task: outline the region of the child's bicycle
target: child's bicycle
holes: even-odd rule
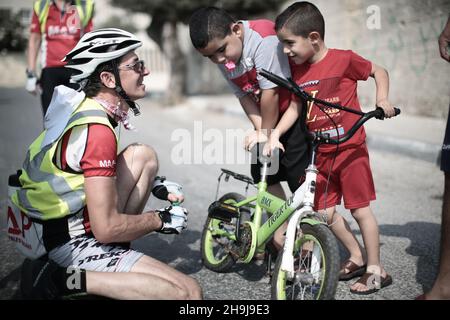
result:
[[[203,263],[207,268],[216,272],[227,272],[238,260],[246,263],[251,262],[256,252],[265,251],[265,245],[279,227],[289,219],[283,251],[277,258],[271,280],[271,299],[309,300],[314,299],[333,299],[337,288],[340,265],[340,258],[336,239],[327,224],[327,217],[313,211],[316,180],[318,171],[315,165],[317,148],[322,144],[339,144],[349,140],[358,129],[368,120],[374,117],[382,120],[385,112],[380,108],[367,113],[360,112],[313,98],[301,89],[291,80],[285,80],[261,69],[260,74],[278,85],[286,88],[302,98],[334,108],[359,114],[361,117],[345,135],[333,140],[328,133],[310,133],[312,150],[309,165],[306,170],[306,177],[304,182],[288,200],[284,201],[268,193],[266,180],[270,159],[263,156],[259,157],[262,164],[261,181],[257,183],[257,195],[246,198],[237,193],[227,193],[210,205],[202,236],[201,247]],[[217,188],[218,192],[222,176],[228,181],[230,176],[249,185],[255,185],[250,177],[222,169]],[[263,210],[269,215],[268,220],[261,225]],[[269,271],[271,259],[269,255],[268,266]],[[396,109],[396,116],[401,112]]]

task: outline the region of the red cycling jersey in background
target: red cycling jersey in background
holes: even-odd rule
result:
[[[68,52],[73,49],[83,34],[93,30],[92,18],[83,30],[80,29],[80,25],[78,13],[75,5],[70,6],[68,10],[63,12],[52,1],[49,8],[49,12],[46,21],[45,32],[42,36],[41,51],[41,62],[42,68],[49,67],[60,67],[65,65],[65,63],[61,61]],[[41,33],[39,20],[35,11],[33,11],[32,21],[30,29],[30,33]]]

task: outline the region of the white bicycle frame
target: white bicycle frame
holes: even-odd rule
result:
[[[294,259],[293,254],[296,234],[300,226],[300,222],[305,216],[309,216],[313,217],[315,214],[313,210],[317,175],[318,171],[314,163],[311,163],[305,171],[306,173],[306,177],[304,182],[293,194],[291,207],[299,208],[292,214],[289,220],[282,255],[281,270],[286,272],[288,278],[291,279],[295,277],[294,266]],[[314,248],[312,256],[312,264],[311,262],[312,269],[317,269],[317,266],[320,266],[321,255]],[[311,270],[312,274],[317,276],[315,270]]]

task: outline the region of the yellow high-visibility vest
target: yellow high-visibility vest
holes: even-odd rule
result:
[[[75,214],[84,208],[86,204],[84,188],[84,178],[83,173],[72,173],[63,171],[56,166],[53,161],[57,148],[59,142],[67,131],[76,126],[92,123],[97,123],[105,125],[111,128],[115,135],[117,140],[117,136],[110,122],[106,113],[101,105],[93,99],[85,98],[72,114],[66,126],[57,139],[53,142],[43,147],[42,146],[46,131],[43,131],[39,136],[31,145],[28,150],[19,179],[22,187],[13,194],[11,200],[28,216],[40,220],[45,220],[56,219]]]

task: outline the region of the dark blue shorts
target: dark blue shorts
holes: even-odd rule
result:
[[[441,170],[445,172],[450,172],[450,112],[449,115],[447,119],[447,123],[446,128],[444,140],[442,147],[441,162]],[[450,110],[450,105],[449,108]]]

